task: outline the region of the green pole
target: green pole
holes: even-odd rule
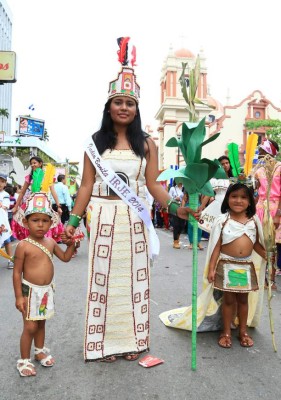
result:
[[[193,249],[192,272],[192,349],[191,368],[194,372],[196,370],[197,360],[197,288],[198,266],[198,221],[192,216],[190,216],[189,221],[193,227]],[[189,204],[191,209],[196,210],[198,209],[198,201],[199,197],[198,193],[189,195],[190,200]]]

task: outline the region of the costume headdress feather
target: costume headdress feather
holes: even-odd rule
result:
[[[34,192],[39,192],[41,188],[41,184],[43,180],[44,176],[44,173],[42,169],[40,168],[38,168],[34,170],[32,174],[32,179],[31,190],[34,194]]]
[[[246,147],[245,159],[244,170],[245,175],[247,176],[249,175],[251,170],[252,170],[253,165],[253,161],[258,141],[258,135],[252,133],[252,134],[248,136]]]
[[[9,256],[5,251],[0,248],[0,256],[1,256],[11,261],[13,261],[13,257]]]
[[[239,151],[238,144],[231,142],[233,143],[229,143],[227,147],[228,149],[228,158],[229,158],[232,170],[233,176],[237,176],[239,175],[241,171],[241,167],[239,159]]]
[[[45,169],[44,178],[41,187],[41,191],[43,192],[47,192],[49,191],[49,187],[53,184],[53,181],[55,173],[55,168],[52,164],[48,163]]]
[[[140,92],[140,88],[137,82],[133,67],[136,65],[136,49],[133,45],[131,53],[131,60],[130,60],[132,67],[129,67],[128,50],[128,43],[131,37],[121,37],[117,39],[117,41],[119,48],[117,52],[118,56],[118,60],[122,66],[121,70],[118,74],[117,78],[109,83],[109,94],[108,99],[118,96],[125,96],[133,98],[137,103],[139,102]]]
[[[118,60],[123,66],[128,65],[128,43],[130,39],[130,37],[121,37],[117,39],[117,43],[118,43],[120,49],[117,52],[118,56]]]

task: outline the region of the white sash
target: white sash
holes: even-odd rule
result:
[[[140,217],[146,226],[149,231],[150,255],[152,259],[159,254],[160,246],[159,239],[156,233],[149,213],[142,201],[126,183],[122,180],[100,156],[95,144],[90,136],[85,142],[86,148],[85,150],[89,158],[93,164],[95,168],[99,173],[101,177],[106,183],[127,205],[131,207],[136,214]]]

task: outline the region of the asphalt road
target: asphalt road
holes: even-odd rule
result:
[[[44,368],[37,365],[37,376],[33,378],[21,378],[16,369],[16,362],[19,357],[19,340],[22,329],[22,321],[20,313],[15,309],[12,282],[12,271],[5,268],[7,263],[5,259],[0,258],[0,310],[1,322],[0,337],[1,355],[0,400],[56,399],[83,400],[147,400],[170,399],[187,400],[213,398],[217,400],[240,398],[244,400],[269,399],[281,399],[281,277],[276,277],[280,288],[272,301],[278,352],[274,353],[272,348],[267,305],[265,295],[263,315],[260,326],[250,332],[255,342],[254,348],[242,348],[234,335],[232,349],[222,349],[217,344],[218,332],[198,334],[197,347],[197,371],[191,371],[191,332],[166,328],[157,316],[163,311],[182,306],[191,304],[192,252],[186,248],[178,250],[172,248],[172,232],[158,230],[161,243],[161,254],[151,271],[151,348],[149,354],[164,359],[165,363],[149,369],[139,366],[137,361],[131,363],[120,358],[114,363],[85,363],[82,355],[87,274],[87,240],[83,241],[77,257],[65,264],[56,259],[56,316],[47,323],[46,346],[51,348],[52,355],[57,359],[54,368]],[[199,267],[198,286],[200,291],[202,273],[206,251],[199,251]],[[182,234],[182,242],[187,243]],[[202,242],[206,248],[208,242]]]

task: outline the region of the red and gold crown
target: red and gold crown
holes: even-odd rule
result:
[[[140,88],[136,80],[133,67],[135,66],[136,58],[136,49],[134,45],[132,48],[131,55],[132,57],[130,61],[132,67],[128,66],[129,62],[128,57],[128,43],[130,39],[129,37],[122,37],[117,39],[119,47],[118,55],[118,59],[122,66],[121,70],[118,74],[117,79],[110,82],[109,85],[109,92],[108,98],[110,99],[117,96],[125,96],[132,97],[138,104],[140,96]]]

